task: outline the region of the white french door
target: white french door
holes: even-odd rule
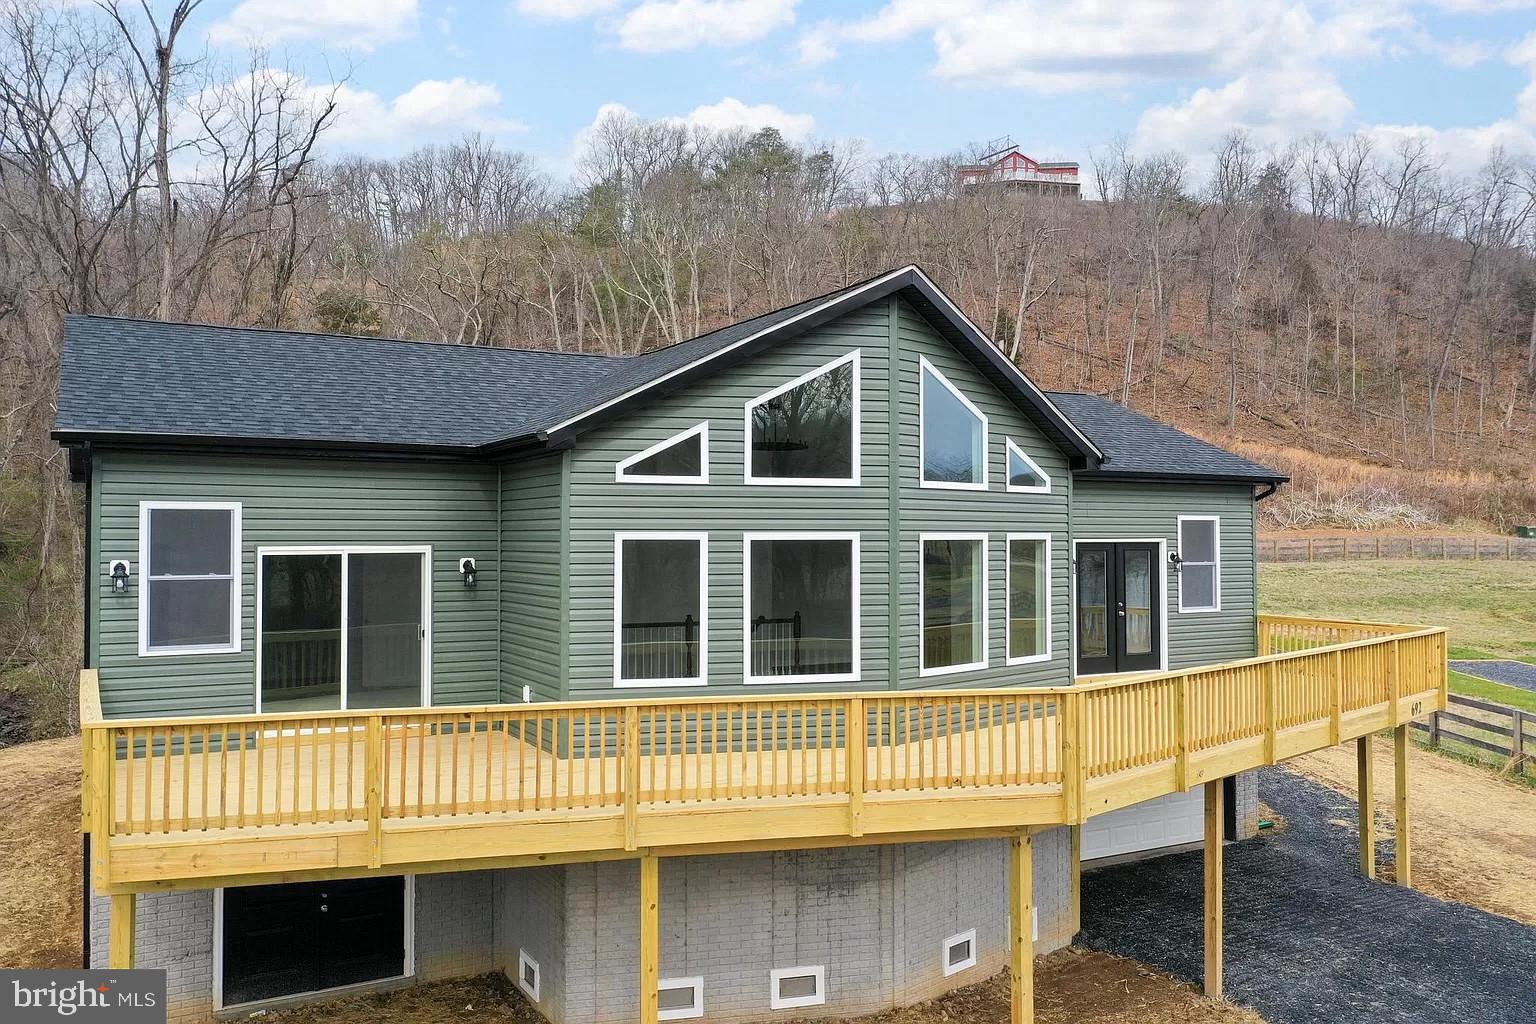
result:
[[[257,711],[278,713],[364,708],[425,706],[430,703],[430,549],[425,547],[265,547],[257,550]]]

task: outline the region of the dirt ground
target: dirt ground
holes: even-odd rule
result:
[[[0,967],[64,968],[79,967],[81,921],[80,772],[81,750],[78,737],[0,748]]]
[[[1414,888],[1432,895],[1481,909],[1536,926],[1536,791],[1504,779],[1487,768],[1470,765],[1415,747],[1410,754],[1410,810],[1414,817]],[[1353,743],[1299,757],[1286,766],[1353,798],[1356,794],[1356,762]],[[1392,838],[1394,809],[1392,743],[1384,736],[1374,742],[1376,804],[1379,838]],[[1339,824],[1354,831],[1356,823],[1351,820]]]
[[[1037,1020],[1042,1024],[1263,1024],[1262,1019],[1245,1009],[1206,999],[1189,987],[1131,961],[1107,954],[1067,949],[1036,962]],[[504,976],[490,974],[471,979],[426,985],[386,995],[362,996],[264,1015],[265,1024],[382,1024],[389,1021],[430,1024],[475,1020],[500,1020],[518,1024],[541,1024],[542,1020]],[[862,1024],[1000,1024],[1010,1018],[1010,991],[1007,972],[921,1005],[857,1019]]]

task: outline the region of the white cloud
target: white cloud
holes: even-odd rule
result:
[[[325,142],[332,147],[396,150],[423,143],[450,140],[466,132],[505,134],[526,131],[526,125],[501,113],[502,97],[494,84],[457,77],[450,80],[424,80],[390,100],[373,91],[341,86],[336,95],[338,110]],[[329,87],[311,86],[311,91],[317,95],[329,92]]]
[[[1345,128],[1354,105],[1334,75],[1307,64],[1247,72],[1217,88],[1199,88],[1182,103],[1148,108],[1139,118],[1134,135],[1134,147],[1145,152],[1176,149],[1189,154],[1205,154],[1230,129],[1242,127],[1261,145],[1279,145],[1313,130],[1335,132]]]
[[[813,133],[815,125],[814,115],[790,113],[773,104],[748,105],[732,97],[726,97],[717,103],[698,107],[682,117],[669,119],[715,131],[749,130],[754,131],[767,127],[777,128],[785,138],[794,141],[804,141]]]
[[[618,26],[619,43],[623,48],[644,52],[665,52],[707,46],[732,47],[753,42],[793,22],[798,0],[647,0],[623,16]]]
[[[527,16],[557,20],[575,20],[589,17],[612,10],[618,6],[619,0],[517,0],[515,6],[517,11]]]
[[[208,35],[215,44],[253,40],[264,42],[314,39],[328,45],[353,47],[365,50],[414,34],[418,19],[417,0],[244,0],[230,12],[227,19],[214,25]]]

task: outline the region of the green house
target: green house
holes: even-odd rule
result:
[[[105,720],[264,714],[299,739],[321,733],[321,715],[353,710],[702,697],[717,699],[1039,686],[1250,658],[1256,650],[1255,508],[1285,477],[1098,396],[1040,390],[916,267],[907,267],[653,352],[622,358],[92,317],[68,320],[56,434],[88,496],[87,667],[96,671]],[[189,1019],[325,990],[502,967],[553,1022],[633,1019],[629,976],[577,941],[598,902],[635,885],[619,864],[591,864],[209,889],[142,899],[183,924],[162,948],[141,924],[140,963],[170,966],[174,1013]],[[828,1014],[882,1009],[973,981],[1007,955],[1001,910],[973,911],[976,893],[1000,886],[1001,844],[978,839],[890,851],[827,850],[819,862],[691,858],[686,930],[702,951],[721,920],[772,935],[772,905],[730,902],[766,870],[787,892],[817,886],[826,871],[879,890],[944,877],[946,897],[904,918],[910,942],[945,954],[896,983],[854,960],[865,939],[890,962],[889,900],[852,914],[847,930],[784,963],[767,952],[663,964],[662,994],[673,1015],[748,1020],[800,1005]],[[1198,790],[1091,820],[1081,838],[1085,860],[1199,841]],[[315,949],[308,885],[328,885],[324,906],[350,905],[373,926]],[[1044,894],[1037,905],[1040,949],[1071,940],[1070,901]],[[1076,850],[1042,837],[1036,877],[1064,878]],[[91,909],[99,961],[107,925],[104,896]],[[148,755],[193,741],[167,733],[163,748],[149,726]]]

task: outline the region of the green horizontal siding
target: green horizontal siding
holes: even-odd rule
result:
[[[1254,554],[1254,503],[1250,486],[1130,482],[1078,478],[1074,508],[1074,536],[1079,539],[1164,539],[1169,553],[1177,552],[1178,515],[1214,515],[1220,517],[1221,608],[1220,612],[1178,612],[1178,577],[1167,576],[1168,599],[1166,608],[1169,668],[1175,669],[1255,656],[1256,577]]]
[[[98,507],[93,543],[97,647],[104,711],[115,716],[249,712],[255,709],[256,548],[281,545],[430,545],[433,608],[432,691],[434,703],[485,702],[497,698],[496,472],[494,467],[359,460],[146,454],[103,451],[96,455],[93,502]],[[140,657],[138,653],[138,605],[143,570],[139,556],[139,503],[152,500],[241,502],[242,508],[242,627],[239,653]],[[113,594],[105,566],[114,558],[130,558],[135,569],[128,593]],[[474,556],[482,572],[478,587],[466,588],[458,571],[459,557]]]
[[[564,665],[563,618],[564,572],[563,541],[565,520],[562,514],[565,456],[561,454],[503,467],[501,486],[501,518],[502,528],[501,693],[503,701],[521,702],[525,685],[535,699],[556,700],[563,694],[562,675]]]

